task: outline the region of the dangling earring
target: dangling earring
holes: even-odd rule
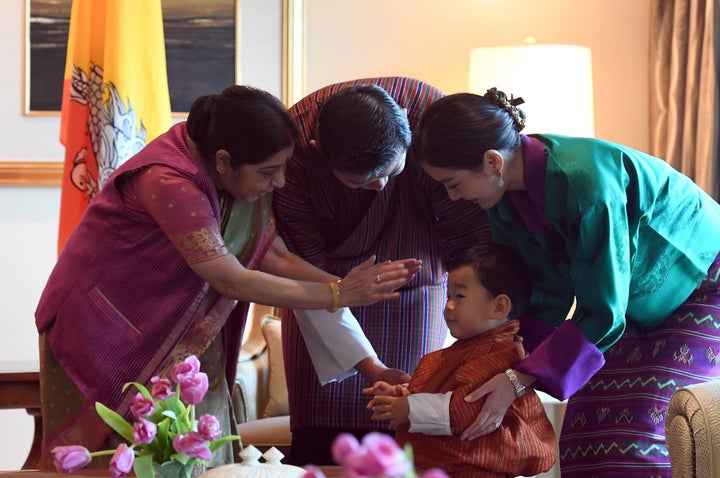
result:
[[[503,188],[505,183],[502,177],[502,174],[499,170],[496,174],[498,177],[498,183],[497,183],[499,188]]]

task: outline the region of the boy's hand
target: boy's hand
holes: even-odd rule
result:
[[[388,429],[394,429],[399,425],[409,423],[409,402],[406,395],[398,397],[378,395],[368,404],[372,412],[371,419],[376,421],[389,420]]]
[[[404,385],[392,385],[384,381],[379,381],[374,383],[373,387],[368,387],[362,390],[362,393],[365,394],[379,396],[385,396],[400,397],[405,395],[405,392],[409,393]],[[368,404],[368,410],[370,407]]]

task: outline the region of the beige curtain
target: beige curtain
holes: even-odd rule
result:
[[[666,160],[676,168],[691,178],[701,187],[716,199],[720,199],[720,163],[718,145],[718,50],[718,16],[720,12],[720,0],[651,0],[650,89],[651,153]]]

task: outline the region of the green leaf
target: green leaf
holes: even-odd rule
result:
[[[154,473],[152,464],[153,460],[153,454],[147,454],[135,458],[133,465],[133,469],[137,478],[154,478]]]
[[[414,457],[411,443],[406,443],[404,447],[404,453],[406,456],[406,458],[412,466],[411,470],[406,473],[403,478],[416,478],[416,473],[414,467]]]
[[[235,435],[228,435],[219,438],[209,444],[209,449],[213,452],[215,451],[223,445],[234,440],[238,440],[242,437]]]
[[[116,412],[99,402],[95,402],[96,410],[98,414],[107,425],[108,425],[115,431],[131,443],[133,442],[134,438],[132,425]]]
[[[127,388],[134,385],[141,393],[144,397],[149,399],[153,399],[153,397],[145,386],[137,382],[129,382],[124,384],[122,388],[122,392],[125,392]]]
[[[166,410],[161,414],[163,415],[170,418],[174,420],[177,420],[177,417],[174,411],[170,410]]]
[[[183,452],[178,452],[174,454],[170,456],[170,458],[180,463],[184,466],[187,465],[188,461],[194,458],[187,455]]]

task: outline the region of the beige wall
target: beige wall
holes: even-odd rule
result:
[[[420,78],[450,93],[466,90],[470,49],[477,46],[514,45],[531,35],[539,42],[578,44],[591,47],[594,61],[595,135],[646,150],[648,142],[647,56],[649,0],[305,0],[307,19],[306,92],[336,81],[379,75],[405,75]],[[32,316],[42,287],[54,262],[59,201],[59,188],[31,187],[0,187],[0,306],[0,316],[6,333],[0,335],[0,362],[32,360],[37,357],[37,337]],[[0,111],[0,161],[60,161],[63,153],[58,139],[59,122],[57,117],[29,117],[22,114],[24,0],[3,0],[0,4],[0,40],[4,47],[0,53]],[[276,54],[261,54],[254,46],[269,47],[268,34],[277,35],[276,23],[257,21],[250,15],[241,16],[244,81],[280,94],[277,83],[266,79],[279,73]],[[32,419],[22,411],[0,411],[0,429],[14,431],[0,436],[0,470],[20,467],[30,442]],[[277,5],[264,0],[239,0],[244,8],[277,10]]]
[[[307,65],[305,91],[312,91],[326,84],[349,79],[380,75],[404,75],[422,79],[449,93],[467,90],[470,49],[480,46],[520,45],[526,37],[533,36],[538,43],[584,45],[592,50],[595,118],[595,136],[623,143],[647,152],[649,141],[648,116],[648,47],[650,0],[366,0],[360,1],[306,0],[307,27],[306,32]]]

